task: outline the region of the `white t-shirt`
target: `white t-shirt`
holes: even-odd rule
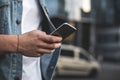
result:
[[[23,6],[22,21],[22,33],[28,32],[34,30],[38,28],[41,20],[41,16],[40,18],[41,15],[39,9],[37,5],[37,1],[35,0],[23,0]],[[23,65],[22,76],[22,80],[42,80],[41,77],[40,62],[40,57],[31,57],[23,56]]]

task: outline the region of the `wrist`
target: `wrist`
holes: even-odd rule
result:
[[[15,53],[18,52],[19,44],[19,35],[10,35],[7,37],[12,39],[8,39],[11,41],[8,41],[8,47],[7,45],[8,49],[8,53],[9,52]]]
[[[16,52],[19,52],[19,35],[15,35],[17,36],[17,41],[16,48]]]
[[[8,53],[17,52],[17,45],[18,39],[16,35],[0,35],[0,53]]]

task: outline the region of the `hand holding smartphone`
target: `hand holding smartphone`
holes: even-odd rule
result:
[[[63,23],[62,25],[58,27],[55,31],[54,31],[49,35],[60,36],[64,39],[63,40],[71,34],[77,30],[76,28],[71,25],[67,23]]]

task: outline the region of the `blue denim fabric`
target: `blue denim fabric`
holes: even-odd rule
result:
[[[21,34],[21,25],[22,9],[22,0],[0,0],[0,34]],[[9,54],[1,55],[0,56],[0,80],[21,80],[22,76],[22,55],[20,53],[14,54],[16,53],[7,53]],[[60,49],[59,48],[52,54],[46,54],[41,57],[41,68],[42,72],[43,80],[52,80],[52,75],[55,68],[56,63],[58,58]],[[45,7],[42,0],[39,0],[40,8],[44,16],[42,17],[45,18],[49,26],[48,26],[50,30],[48,31],[49,33],[55,29],[54,25],[51,22],[45,9]]]

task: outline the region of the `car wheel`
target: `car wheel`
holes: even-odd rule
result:
[[[92,69],[90,72],[89,77],[92,78],[96,78],[98,75],[98,71],[96,69]]]

